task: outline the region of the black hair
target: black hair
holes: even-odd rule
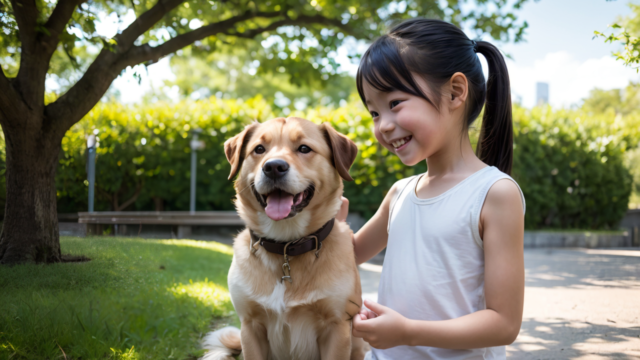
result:
[[[463,31],[454,25],[441,20],[416,18],[399,23],[389,33],[375,40],[362,57],[356,78],[358,91],[362,100],[367,106],[363,88],[364,80],[379,91],[389,92],[397,90],[421,97],[439,109],[441,94],[440,89],[457,71],[467,76],[469,87],[466,110],[466,130],[475,120],[485,105],[481,131],[476,151],[478,158],[487,164],[495,166],[504,173],[510,174],[512,166],[513,138],[512,113],[509,76],[503,56],[495,46],[487,42],[470,40]],[[419,75],[426,81],[435,99],[430,99],[417,84],[412,73]],[[485,82],[481,64],[476,52],[485,56],[489,69],[489,79]]]

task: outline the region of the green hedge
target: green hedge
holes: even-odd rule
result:
[[[576,110],[571,111],[561,110],[554,111],[550,108],[535,108],[531,110],[515,107],[514,112],[515,139],[513,176],[519,183],[526,197],[527,207],[525,224],[527,228],[534,229],[549,228],[614,229],[627,210],[633,180],[629,170],[623,165],[624,154],[629,148],[638,146],[640,118],[636,116],[621,117],[612,112],[594,115]]]
[[[200,128],[207,147],[198,153],[197,210],[233,210],[234,189],[227,179],[230,170],[223,151],[223,143],[254,119],[261,121],[277,116],[265,100],[258,97],[247,101],[211,99],[206,101],[185,101],[175,104],[158,103],[150,105],[126,106],[115,103],[100,103],[64,137],[56,181],[60,212],[87,211],[87,193],[85,149],[86,137],[92,132],[98,136],[96,191],[96,211],[113,210],[134,199],[124,210],[189,210],[190,130]],[[513,175],[523,189],[527,202],[526,227],[531,229],[546,228],[573,228],[606,229],[615,227],[626,210],[633,179],[623,164],[624,152],[638,145],[639,116],[629,115],[623,118],[612,113],[594,115],[575,110],[553,110],[549,108],[524,109],[516,106],[514,110],[515,142]],[[399,179],[426,171],[426,164],[409,167],[403,165],[398,158],[377,144],[372,132],[372,120],[357,98],[351,98],[347,105],[336,109],[321,107],[290,115],[302,116],[317,122],[329,121],[339,131],[349,136],[358,144],[359,153],[351,172],[355,182],[345,183],[345,195],[350,199],[351,210],[369,217],[374,213],[391,185]],[[472,130],[472,142],[478,132]]]
[[[231,182],[227,180],[230,169],[223,151],[223,142],[238,132],[254,119],[262,121],[276,116],[266,101],[257,97],[245,102],[238,100],[222,100],[213,98],[208,101],[195,102],[187,101],[171,105],[163,103],[139,107],[130,107],[112,103],[100,104],[68,132],[62,143],[63,150],[57,176],[57,190],[60,212],[84,211],[87,207],[87,188],[85,166],[85,139],[91,132],[98,136],[96,187],[96,210],[114,210],[133,197],[137,200],[125,210],[188,210],[190,178],[190,130],[198,128],[203,131],[199,138],[206,142],[206,148],[198,153],[196,210],[233,210],[234,189]],[[388,156],[387,151],[378,146],[371,131],[371,119],[355,99],[347,107],[335,109],[322,107],[303,113],[289,114],[303,116],[318,122],[329,121],[340,131],[351,136],[358,143],[360,152],[351,173],[355,181],[347,185],[346,193],[352,201],[352,210],[369,216],[374,212],[388,188],[398,179],[426,170],[425,164],[411,169],[403,166],[396,156]]]

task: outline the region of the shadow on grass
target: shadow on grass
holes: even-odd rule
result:
[[[638,337],[640,333],[640,327],[623,328],[586,322],[572,321],[542,321],[535,319],[523,320],[520,334],[516,343],[508,347],[508,359],[576,359],[585,357],[603,359],[637,359],[640,354],[640,348],[638,344]],[[621,351],[599,352],[599,344],[608,343],[608,348],[619,348]],[[630,350],[635,348],[635,352],[631,354]]]
[[[94,259],[89,262],[15,266],[10,268],[0,267],[0,337],[0,359],[96,359],[192,359],[202,354],[198,344],[200,337],[209,329],[212,319],[233,320],[226,279],[232,256],[229,246],[191,241],[183,242],[159,241],[105,237],[79,239],[63,238],[61,244],[63,251],[72,255],[81,254]]]

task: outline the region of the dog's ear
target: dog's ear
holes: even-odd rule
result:
[[[322,125],[327,143],[328,143],[332,151],[333,160],[333,164],[342,178],[347,181],[353,181],[353,178],[349,174],[349,169],[355,160],[358,150],[356,144],[346,136],[338,132],[328,123],[323,123]]]
[[[259,124],[255,122],[245,127],[243,131],[225,142],[224,145],[225,154],[227,159],[231,165],[231,170],[228,179],[229,180],[233,179],[238,172],[244,159],[245,151],[245,142],[249,139],[251,134]]]

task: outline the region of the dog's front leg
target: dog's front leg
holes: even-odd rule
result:
[[[343,320],[326,327],[319,339],[319,344],[321,359],[324,360],[349,360],[351,352],[351,325],[350,321],[345,321]]]
[[[243,357],[246,360],[267,360],[269,350],[269,346],[266,329],[263,325],[255,321],[249,320],[243,320],[241,328],[241,341]]]

